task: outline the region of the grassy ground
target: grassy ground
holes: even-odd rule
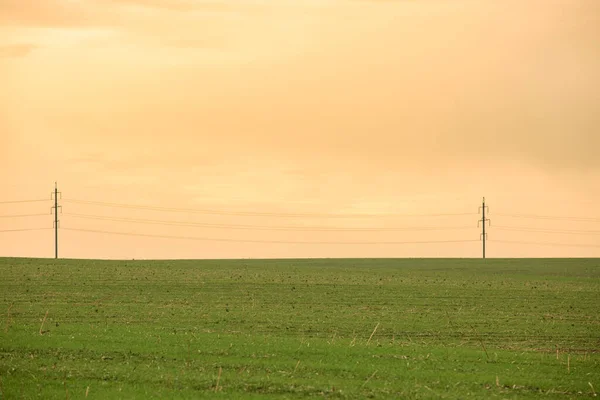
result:
[[[563,398],[592,397],[600,388],[600,260],[352,260],[188,261],[105,261],[0,259],[0,398],[242,398],[280,397],[375,398]]]

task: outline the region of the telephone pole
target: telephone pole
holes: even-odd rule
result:
[[[58,229],[59,225],[58,214],[58,209],[62,207],[58,205],[58,195],[62,193],[58,191],[57,186],[57,182],[55,182],[55,189],[53,193],[52,191],[51,198],[53,197],[54,201],[54,205],[52,208],[55,217],[54,220],[55,242],[55,259],[58,259]]]
[[[487,238],[486,229],[486,222],[487,222],[491,223],[490,219],[486,219],[486,208],[489,214],[489,208],[485,203],[485,196],[483,199],[482,206],[480,206],[478,211],[482,211],[482,219],[478,221],[478,228],[481,222],[482,230],[482,232],[480,236],[480,240],[482,241],[482,247],[483,259],[487,258],[486,257],[486,244]]]

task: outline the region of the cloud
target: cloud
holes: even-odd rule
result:
[[[209,38],[202,39],[178,39],[172,40],[165,42],[165,46],[172,47],[182,49],[221,49],[225,45],[225,41],[217,39]]]
[[[209,15],[214,13],[259,14],[269,9],[288,7],[275,1],[269,4],[245,0],[233,1],[226,0],[220,1],[174,0],[91,0],[81,1],[59,0],[46,0],[33,2],[20,0],[0,0],[0,25],[54,28],[107,27],[127,25],[130,20],[142,20],[159,16],[162,19],[168,19],[176,15],[187,18],[195,12]]]
[[[106,48],[94,53],[87,42],[79,47],[87,52],[80,71],[91,71],[90,54],[101,60],[103,74],[81,86],[94,95],[83,96],[74,88],[56,90],[66,99],[71,92],[69,110],[82,105],[81,116],[65,114],[51,119],[64,130],[95,132],[121,144],[124,138],[151,134],[187,142],[184,150],[176,149],[178,163],[193,164],[197,159],[191,150],[200,126],[215,137],[209,147],[204,136],[199,140],[213,155],[226,150],[224,142],[259,153],[284,154],[289,158],[329,161],[334,158],[339,165],[354,164],[388,169],[429,168],[431,158],[439,165],[478,164],[488,160],[501,163],[520,162],[548,168],[600,169],[600,160],[594,152],[600,147],[598,97],[600,63],[592,16],[599,15],[596,1],[580,2],[588,8],[549,6],[541,10],[514,2],[503,12],[492,0],[461,8],[455,5],[469,2],[453,0],[454,10],[438,1],[398,2],[397,9],[378,7],[349,8],[340,1],[334,9],[353,18],[340,19],[339,14],[327,13],[322,20],[305,19],[290,1],[270,1],[112,0],[61,1],[47,0],[46,4],[61,4],[51,21],[70,21],[66,16],[87,17],[92,9],[121,15],[123,31],[108,39]],[[186,13],[177,10],[234,10],[261,5],[286,12],[247,18],[206,15],[201,11]],[[32,7],[19,0],[3,0],[14,7]],[[68,62],[73,65],[79,55],[74,51]],[[107,119],[115,133],[105,133]],[[252,60],[251,68],[238,61]],[[12,42],[30,42],[25,37]],[[44,14],[32,9],[33,16]]]
[[[203,11],[214,11],[218,12],[227,11],[236,11],[242,9],[254,8],[258,5],[245,4],[240,2],[212,1],[182,0],[106,0],[102,3],[110,3],[118,5],[125,5],[163,9],[174,11],[194,11],[198,10]]]
[[[33,44],[14,44],[12,45],[8,45],[0,46],[0,57],[17,58],[24,57],[28,55],[33,51],[39,47]]]
[[[118,19],[111,9],[104,7],[97,7],[97,4],[90,2],[81,2],[58,0],[46,0],[33,2],[18,0],[3,0],[0,3],[0,25],[49,28],[72,28],[113,26],[117,23]]]
[[[0,5],[0,25],[33,26],[38,27],[55,28],[105,27],[125,24],[129,17],[141,18],[129,7],[133,6],[161,11],[176,11],[187,12],[196,11],[217,12],[236,11],[256,8],[248,4],[240,4],[225,2],[205,2],[178,0],[92,0],[86,1],[46,0],[33,2],[18,0],[1,0]]]

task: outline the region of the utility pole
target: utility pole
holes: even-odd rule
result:
[[[58,206],[58,195],[62,193],[58,191],[57,186],[57,182],[55,182],[55,189],[53,193],[52,191],[51,198],[53,197],[54,201],[54,205],[52,208],[55,217],[54,220],[55,242],[55,259],[58,259],[58,229],[59,225],[58,214],[58,210],[60,207],[62,211],[62,206]]]
[[[486,222],[487,222],[491,223],[490,219],[486,219],[486,208],[489,214],[489,208],[485,203],[485,196],[483,199],[482,206],[480,206],[478,211],[482,211],[482,219],[478,221],[478,228],[481,222],[482,230],[482,232],[480,236],[480,240],[482,241],[482,245],[483,259],[487,258],[486,257],[486,244],[487,238],[486,229]]]

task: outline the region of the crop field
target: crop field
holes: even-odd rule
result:
[[[293,398],[314,397],[337,398],[593,398],[600,389],[600,259],[545,259],[507,260],[423,259],[175,261],[119,261],[0,259],[0,399],[42,398],[93,399],[118,398]]]

